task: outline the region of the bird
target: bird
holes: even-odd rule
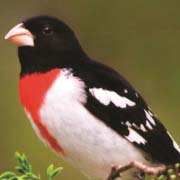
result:
[[[130,83],[118,72],[112,68],[97,61],[90,57],[82,48],[76,35],[70,27],[58,18],[45,15],[40,15],[27,18],[19,23],[6,34],[5,39],[18,47],[18,55],[21,68],[19,80],[19,97],[26,114],[39,138],[49,147],[62,158],[77,168],[90,179],[104,179],[108,176],[113,165],[118,165],[122,166],[132,162],[139,162],[153,168],[163,165],[171,165],[180,162],[180,148],[171,135],[150,108],[144,99]],[[119,179],[128,180],[133,179],[138,170],[134,168],[121,173]]]

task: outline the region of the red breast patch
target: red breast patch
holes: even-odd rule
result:
[[[47,91],[52,85],[52,84],[57,77],[60,72],[60,69],[55,69],[45,73],[35,73],[22,77],[19,82],[19,93],[20,99],[22,104],[25,108],[30,114],[33,120],[33,121],[38,128],[41,135],[50,145],[54,150],[63,154],[65,154],[63,150],[60,146],[55,138],[50,134],[48,130],[43,123],[40,117],[39,112],[40,109]]]

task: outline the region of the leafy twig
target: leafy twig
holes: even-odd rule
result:
[[[0,174],[0,180],[41,180],[41,179],[40,175],[36,175],[32,170],[32,166],[29,163],[25,154],[21,154],[17,152],[16,151],[15,156],[17,160],[18,164],[19,165],[15,166],[15,170],[18,172],[17,174],[13,172],[9,171],[3,172],[5,173]],[[53,180],[53,179],[57,174],[61,172],[63,168],[61,167],[55,168],[53,164],[51,164],[47,169],[47,174],[48,180]]]

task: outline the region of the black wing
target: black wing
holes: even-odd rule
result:
[[[87,85],[86,89],[88,97],[87,103],[85,105],[88,110],[102,121],[108,126],[132,143],[137,147],[146,152],[154,160],[166,164],[173,164],[180,161],[180,151],[178,146],[167,131],[163,125],[151,111],[148,107],[146,103],[143,99],[127,81],[119,74],[110,68],[106,66],[99,63],[93,61],[89,61],[80,67],[76,68],[75,75],[80,77]],[[115,102],[119,100],[124,102],[119,104]]]

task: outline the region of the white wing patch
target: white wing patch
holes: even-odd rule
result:
[[[143,132],[147,132],[147,131],[143,124],[142,125],[141,123],[140,128]]]
[[[100,88],[90,88],[89,91],[92,95],[93,96],[103,104],[107,106],[108,105],[112,102],[116,107],[125,108],[128,106],[130,106],[131,107],[136,105],[136,103],[132,101],[125,97],[118,95],[116,92],[107,90]]]
[[[128,91],[127,89],[126,89],[124,89],[124,93],[126,93],[127,95]]]
[[[128,128],[129,131],[129,135],[124,137],[126,137],[126,139],[127,139],[131,142],[135,142],[139,144],[146,144],[147,142],[145,139],[134,130],[132,128]]]
[[[144,132],[147,132],[147,130],[143,124],[139,124],[141,125],[139,126],[134,123],[131,124],[129,121],[124,122],[126,123],[121,122],[122,125],[124,125],[124,124],[128,126],[128,128],[132,128],[131,127],[135,128]]]
[[[180,148],[176,142],[175,141],[171,134],[168,132],[167,132],[171,139],[172,139],[174,148],[180,153]]]
[[[153,128],[151,124],[150,124],[148,120],[146,120],[146,125],[151,131]]]
[[[147,111],[145,109],[144,111],[147,118],[151,124],[156,125],[155,121],[154,120],[151,115],[152,114]]]

